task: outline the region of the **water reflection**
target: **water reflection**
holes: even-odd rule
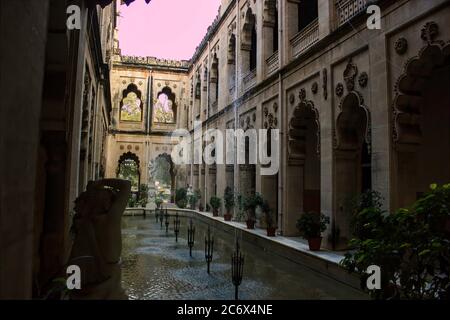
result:
[[[217,300],[234,298],[234,288],[231,281],[231,257],[235,237],[218,230],[212,229],[215,237],[214,252],[210,275],[208,275],[204,254],[204,239],[207,227],[203,222],[195,221],[196,229],[195,242],[191,259],[187,242],[187,221],[182,217],[178,243],[175,242],[172,220],[168,236],[164,228],[152,218],[126,217],[123,221],[123,286],[131,299],[152,299]],[[240,299],[356,299],[367,298],[362,293],[334,280],[316,273],[292,262],[263,251],[248,243],[242,243],[242,250],[245,256],[244,275],[239,292]]]

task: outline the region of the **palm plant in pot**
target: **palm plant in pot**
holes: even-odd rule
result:
[[[229,187],[226,187],[225,191],[224,192],[224,202],[226,210],[226,212],[224,215],[224,220],[227,221],[231,221],[232,217],[232,213],[231,212],[234,206],[234,194],[233,190]]]
[[[218,216],[219,211],[219,207],[220,209],[222,203],[220,198],[215,196],[212,196],[210,199],[210,204],[213,210],[213,216]]]
[[[270,207],[268,200],[264,200],[261,206],[261,211],[263,212],[266,225],[267,232],[267,236],[271,237],[275,237],[276,229],[275,222],[273,218],[272,211]]]
[[[156,197],[155,195],[155,200],[154,202],[156,206],[157,209],[160,209],[162,204],[163,204],[163,198],[161,196],[157,195]]]
[[[248,230],[249,229],[254,229],[254,228],[256,221],[256,208],[261,205],[263,200],[262,199],[261,195],[259,193],[255,193],[255,194],[247,196],[244,199],[243,205],[245,210],[247,214],[247,219],[246,221]]]
[[[297,227],[303,237],[308,241],[310,251],[319,251],[321,246],[322,236],[321,237],[322,232],[326,230],[327,226],[330,222],[330,218],[322,214],[314,212],[309,212],[301,215],[300,219],[297,222]]]

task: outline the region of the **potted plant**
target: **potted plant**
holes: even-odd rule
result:
[[[141,184],[140,186],[139,195],[140,201],[139,199],[139,203],[144,209],[147,205],[148,201],[148,185],[146,184]]]
[[[215,196],[212,196],[210,199],[210,204],[213,209],[213,216],[218,216],[219,211],[219,207],[220,209],[222,203],[220,198]]]
[[[276,232],[276,228],[271,209],[268,201],[266,200],[261,204],[261,209],[264,215],[266,226],[267,232],[267,236],[272,237],[274,237]]]
[[[247,219],[246,221],[248,230],[249,229],[254,229],[254,228],[256,221],[256,208],[262,204],[262,198],[260,194],[256,192],[256,194],[245,197],[243,205],[245,210],[247,214]]]
[[[308,241],[310,251],[319,251],[321,246],[322,237],[321,236],[322,232],[325,231],[330,221],[329,217],[325,216],[324,214],[320,214],[315,212],[303,213],[300,218],[297,222],[297,227],[303,237]]]
[[[187,203],[187,189],[185,188],[180,188],[176,190],[175,195],[175,202],[178,207],[183,209],[184,208],[186,207]]]
[[[194,210],[195,210],[198,202],[201,197],[200,190],[196,190],[188,197],[189,199],[190,208]],[[202,204],[201,203],[199,207],[200,211],[203,211],[202,206]]]
[[[226,187],[225,191],[224,192],[224,205],[225,203],[226,212],[224,215],[224,220],[227,221],[231,221],[232,217],[232,210],[234,206],[234,194],[233,190],[229,187]]]
[[[160,209],[163,202],[163,200],[160,196],[156,196],[155,199],[155,204],[158,210],[159,209]]]

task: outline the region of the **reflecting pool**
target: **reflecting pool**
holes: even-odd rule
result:
[[[175,241],[173,226],[174,216],[170,218],[169,232],[156,221],[153,214],[145,218],[141,217],[123,217],[123,251],[122,280],[124,288],[131,299],[156,299],[215,300],[234,299],[234,287],[231,280],[231,256],[234,249],[235,236],[216,229],[211,229],[214,239],[214,255],[211,267],[211,274],[207,273],[204,250],[207,225],[201,221],[193,220],[196,229],[194,246],[191,259],[187,242],[187,232],[188,218],[180,217],[181,223],[178,242]],[[260,299],[367,299],[366,295],[346,285],[261,249],[249,243],[242,243],[242,251],[245,257],[243,281],[239,289],[239,298],[255,300]]]

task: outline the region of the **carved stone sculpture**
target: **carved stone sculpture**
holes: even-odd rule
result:
[[[121,219],[129,198],[132,184],[128,181],[117,179],[106,179],[88,183],[86,191],[79,196],[75,203],[75,214],[73,222],[74,241],[68,265],[78,265],[81,270],[81,289],[71,291],[71,299],[126,299],[127,297],[121,286],[121,251],[122,247],[121,228]]]

